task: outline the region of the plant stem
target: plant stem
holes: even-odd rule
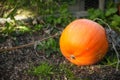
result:
[[[115,44],[115,40],[111,35],[110,37],[112,41],[112,45],[117,57],[117,60],[116,71],[120,70],[119,69],[120,59],[119,58],[119,54],[116,48],[114,42]],[[109,27],[110,32],[112,32],[112,30],[109,24],[104,21],[103,20],[99,18],[95,18],[94,21],[97,20],[101,21],[103,24],[107,25],[108,29]]]
[[[57,36],[61,34],[59,33],[57,33],[53,35],[42,39],[37,41],[32,42],[27,44],[22,44],[24,45],[17,46],[10,48],[0,49],[0,52],[9,51],[21,48],[28,47],[29,47],[35,44],[35,45],[42,41],[46,40],[50,38],[56,37]]]

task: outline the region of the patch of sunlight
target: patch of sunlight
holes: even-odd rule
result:
[[[15,16],[13,17],[17,20],[27,19],[29,17],[34,17],[35,15],[36,14],[32,11],[28,9],[18,9]]]
[[[30,31],[30,28],[26,26],[18,26],[15,28],[21,31],[25,31],[26,33],[26,31]]]

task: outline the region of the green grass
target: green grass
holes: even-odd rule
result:
[[[115,67],[117,66],[117,60],[118,62],[117,58],[116,53],[113,52],[109,53],[104,57],[102,61],[101,60],[99,64],[104,66],[108,66]],[[120,69],[120,66],[119,67]]]
[[[62,79],[63,80],[67,79],[68,80],[77,80],[77,79],[74,74],[71,70],[70,68],[73,66],[69,66],[68,68],[68,65],[64,64],[57,65],[49,64],[48,62],[44,62],[42,63],[38,66],[32,68],[28,70],[28,73],[31,75],[36,76],[40,79],[38,80],[52,80],[50,79],[61,80]]]
[[[53,70],[54,68],[54,67],[46,62],[44,62],[38,66],[34,67],[30,70],[28,72],[31,74],[39,77],[39,80],[43,79],[47,79],[50,80],[50,76],[54,74]]]

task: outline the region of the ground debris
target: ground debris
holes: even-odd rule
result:
[[[39,80],[38,77],[30,75],[27,72],[28,69],[30,69],[31,65],[38,65],[43,61],[47,61],[52,64],[52,63],[58,66],[60,65],[58,64],[71,64],[63,57],[58,55],[58,53],[53,54],[51,57],[47,58],[46,58],[44,53],[40,53],[35,50],[33,45],[30,47],[26,47],[19,49],[8,51],[7,51],[0,53],[0,80],[32,80]],[[116,71],[115,68],[114,68],[110,66],[106,66],[92,65],[90,66],[85,66],[79,67],[75,66],[71,69],[72,71],[78,79],[83,80],[120,80],[120,71]],[[0,48],[4,47],[6,46],[11,47],[28,43],[37,39],[34,38],[38,37],[37,38],[41,37],[38,35],[39,36],[32,34],[34,35],[24,35],[16,37],[16,38],[17,39],[9,38],[5,41],[2,43],[0,43]],[[63,77],[65,76],[61,74],[60,76]],[[54,80],[56,80],[54,76],[53,79]],[[60,79],[63,80],[65,80],[65,78]],[[119,42],[115,44],[117,45]]]

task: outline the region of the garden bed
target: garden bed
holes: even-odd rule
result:
[[[71,79],[78,80],[114,80],[119,80],[120,78],[120,71],[116,71],[116,68],[112,66],[108,65],[102,65],[98,63],[99,64],[88,66],[78,66],[74,65],[64,58],[59,52],[55,52],[51,54],[48,56],[41,50],[37,50],[33,47],[35,46],[27,46],[29,47],[19,48],[21,49],[12,50],[8,51],[0,52],[0,80],[36,80],[40,80],[40,76],[42,75],[37,76],[32,74],[29,72],[32,68],[32,67],[36,66],[40,66],[41,64],[45,62],[53,66],[53,69],[51,70],[52,74],[48,75],[46,76],[48,77],[42,77],[42,80],[49,80],[47,79],[54,80],[73,80]],[[11,47],[24,44],[29,43],[38,39],[41,39],[42,36],[38,35],[35,33],[31,34],[26,34],[15,37],[10,36],[6,38],[4,42],[0,43],[0,46],[3,47],[7,46]],[[63,65],[62,66],[62,67],[59,66]]]

